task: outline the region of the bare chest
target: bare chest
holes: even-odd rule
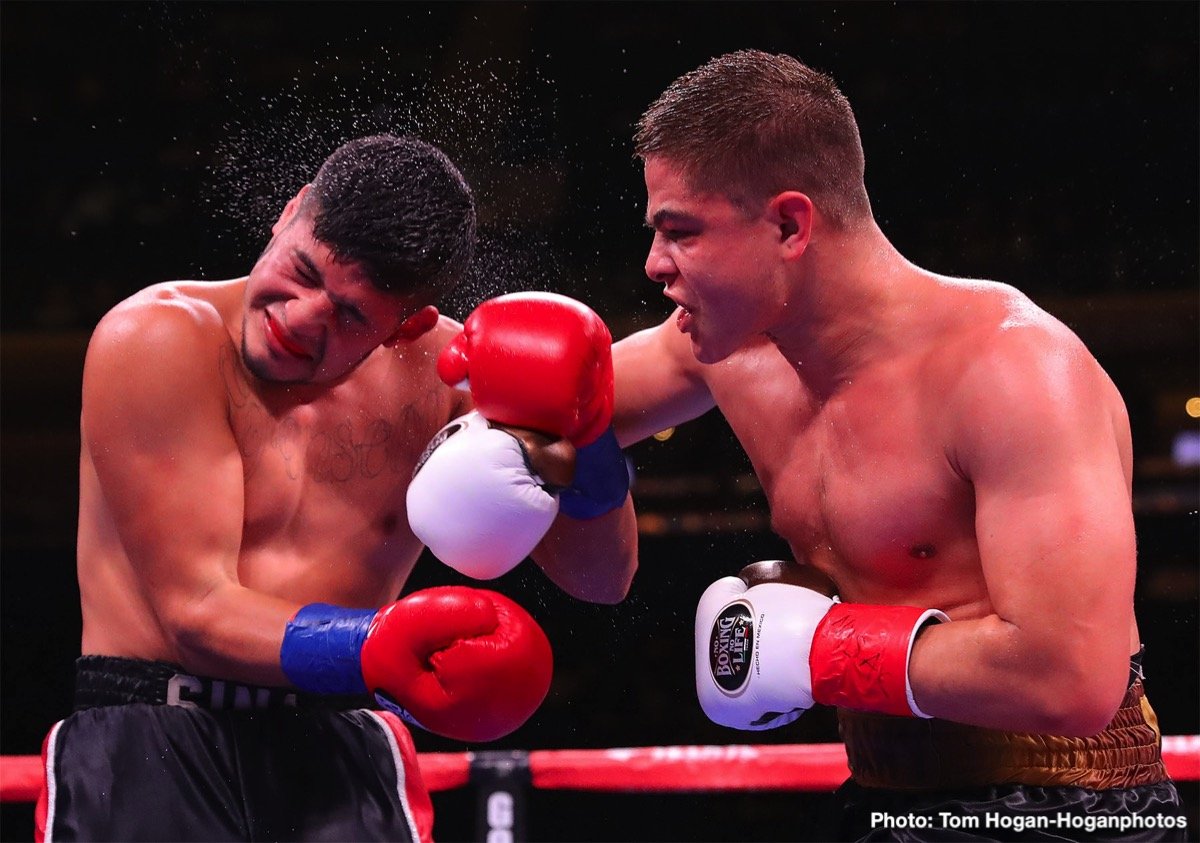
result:
[[[449,417],[450,405],[443,387],[428,380],[399,385],[370,381],[340,385],[328,394],[306,402],[278,401],[249,389],[243,381],[228,377],[229,419],[242,458],[244,478],[243,560],[252,559],[255,553],[273,548],[300,550],[306,559],[364,560],[389,547],[397,557],[416,556],[420,546],[409,530],[403,499],[412,471],[426,443]]]
[[[748,393],[732,380],[714,389],[718,402],[753,463],[769,503],[773,529],[788,542],[797,558],[810,562],[835,579],[847,599],[880,601],[926,590],[936,574],[942,582],[949,571],[977,571],[978,559],[973,526],[973,500],[970,487],[954,470],[946,441],[940,432],[938,405],[925,399],[904,379],[883,378],[848,386],[831,400],[819,405],[806,397],[794,375],[784,381],[790,389]]]
[[[418,441],[425,432],[431,437],[438,427],[432,410],[415,401],[398,408],[360,405],[335,409],[308,405],[277,414],[255,401],[231,409],[231,421],[242,455],[248,491],[262,491],[273,497],[280,487],[313,490],[325,488],[333,494],[354,499],[376,499],[381,491],[403,488],[425,442]]]

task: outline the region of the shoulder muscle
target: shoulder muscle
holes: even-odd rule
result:
[[[85,361],[83,385],[83,420],[85,437],[123,429],[144,444],[171,433],[172,423],[196,416],[204,404],[219,400],[218,358],[222,348],[228,347],[231,341],[217,312],[207,303],[172,293],[165,288],[152,288],[118,305],[100,321],[90,340]]]

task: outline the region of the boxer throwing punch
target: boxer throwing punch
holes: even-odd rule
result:
[[[789,542],[796,561],[755,565],[713,584],[700,599],[695,623],[697,691],[704,711],[717,723],[747,731],[785,726],[815,704],[836,705],[853,776],[841,793],[848,810],[836,839],[883,838],[888,830],[871,827],[871,812],[924,813],[938,829],[937,813],[1179,815],[1178,797],[1161,764],[1158,728],[1141,683],[1139,634],[1133,610],[1135,547],[1131,502],[1131,436],[1123,400],[1077,336],[1009,285],[945,277],[914,266],[895,250],[874,220],[865,187],[863,151],[851,107],[831,79],[790,57],[745,51],[719,57],[675,81],[642,116],[634,144],[644,167],[652,241],[644,270],[678,308],[667,321],[616,344],[617,431],[626,444],[719,407],[746,450],[770,504],[773,528]]]
[[[511,732],[531,715],[548,691],[552,657],[546,636],[525,610],[491,590],[461,587],[434,588],[397,599],[424,545],[410,527],[405,497],[415,468],[439,428],[472,410],[471,397],[437,377],[437,355],[461,330],[432,305],[464,275],[476,233],[473,196],[463,177],[441,151],[415,139],[376,135],[341,146],[285,208],[248,277],[217,283],[177,282],[150,287],[117,306],[96,326],[84,371],[78,567],[84,621],[75,713],[53,728],[46,741],[48,787],[38,808],[39,835],[62,840],[429,839],[433,816],[405,722],[463,741],[486,741]],[[562,588],[585,600],[619,601],[633,576],[637,541],[628,496],[614,493],[585,521],[568,515],[542,524],[528,550]],[[547,434],[496,426],[495,434],[520,445],[525,486],[541,483],[554,504],[575,481],[572,447]],[[563,360],[561,401],[579,403],[567,388],[604,392],[588,368]],[[515,341],[488,347],[519,369],[526,354]],[[442,518],[476,531],[474,509],[459,506]],[[596,327],[591,322],[555,323],[555,338]],[[531,511],[511,510],[509,528],[522,531]],[[521,398],[507,396],[497,393],[520,422]],[[478,481],[499,488],[482,469]]]
[[[477,411],[450,423],[434,440],[420,464],[408,491],[408,511],[414,531],[441,560],[470,576],[487,580],[503,574],[528,554],[561,511],[572,517],[569,529],[577,539],[585,522],[595,522],[602,532],[610,528],[598,518],[622,506],[628,496],[629,472],[611,425],[613,406],[613,377],[610,331],[593,311],[567,297],[544,293],[517,293],[486,301],[467,318],[463,329],[439,355],[438,372],[445,383],[469,390]],[[569,483],[554,483],[551,477],[531,477],[524,443],[539,432],[549,448],[561,451],[564,441],[574,447]],[[475,512],[469,521],[445,516],[465,507]],[[576,579],[587,574],[576,560],[570,560]],[[499,428],[519,430],[518,437],[503,434]]]

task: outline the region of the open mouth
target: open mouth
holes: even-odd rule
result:
[[[691,310],[684,306],[680,305],[676,319],[677,327],[682,333],[687,333],[693,325],[693,314]]]
[[[305,359],[310,359],[310,355],[305,348],[296,343],[286,332],[284,328],[273,318],[269,312],[264,311],[264,320],[267,332],[274,339],[276,344],[286,352],[295,357]]]

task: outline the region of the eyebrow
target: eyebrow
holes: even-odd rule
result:
[[[661,227],[664,222],[671,221],[693,223],[698,222],[697,218],[689,214],[668,208],[662,208],[655,213],[652,217],[646,217],[645,221],[645,225],[650,228],[657,229]]]

